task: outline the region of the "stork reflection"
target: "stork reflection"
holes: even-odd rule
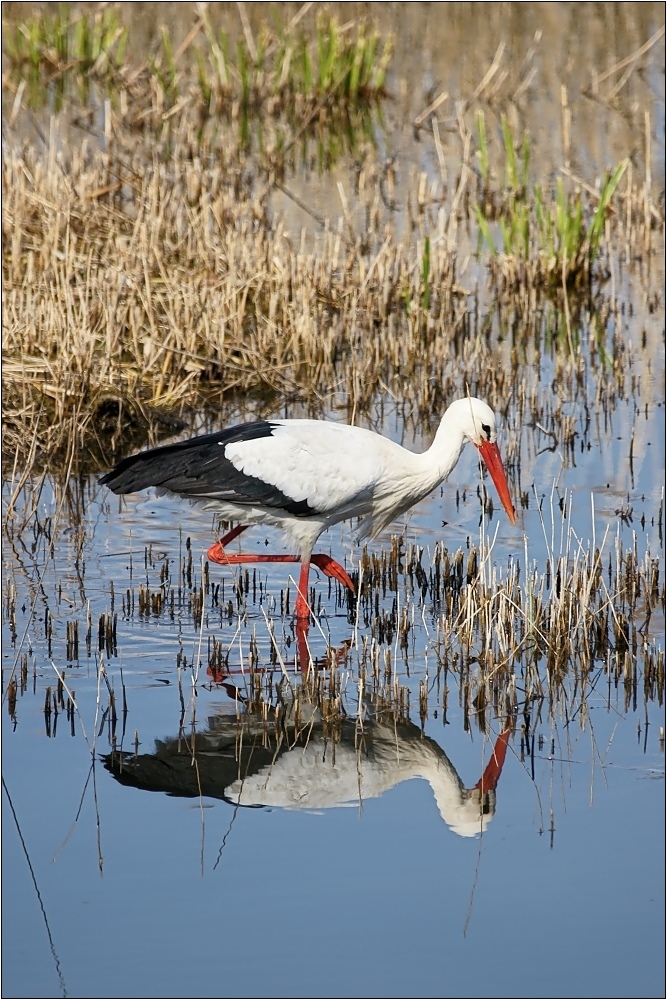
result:
[[[386,709],[368,710],[363,720],[338,715],[325,717],[320,707],[303,698],[304,687],[299,687],[297,699],[274,710],[265,704],[237,713],[233,706],[225,706],[209,718],[207,728],[156,741],[154,753],[115,751],[102,757],[104,765],[121,784],[182,797],[210,796],[240,807],[268,807],[319,811],[342,806],[358,806],[405,781],[420,778],[429,782],[442,819],[453,832],[466,838],[486,830],[496,809],[496,789],[504,764],[510,732],[507,728],[494,741],[486,768],[476,785],[467,789],[442,747],[408,719]]]

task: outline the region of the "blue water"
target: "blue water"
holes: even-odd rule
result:
[[[76,814],[90,761],[82,742],[64,734],[34,750],[41,733],[20,726],[5,754],[5,776],[23,830],[54,941],[55,956],[49,948],[45,925],[11,818],[6,814],[3,832],[5,925],[4,996],[61,996],[55,954],[70,996],[397,996],[659,996],[662,980],[664,855],[661,847],[664,813],[660,753],[638,749],[633,718],[619,720],[603,710],[594,714],[595,735],[603,750],[614,726],[614,740],[604,768],[590,765],[590,737],[581,736],[573,756],[582,762],[566,766],[541,760],[537,788],[511,751],[498,790],[496,814],[483,836],[470,839],[454,835],[443,822],[426,781],[410,780],[358,808],[337,808],[320,815],[288,810],[239,809],[222,802],[178,799],[120,786],[98,767],[96,775],[102,874],[99,870],[96,809],[90,784],[78,823],[65,847],[60,849]],[[478,779],[479,743],[463,739],[453,726],[438,735],[462,774]],[[170,690],[153,692],[157,715],[169,715]]]
[[[483,821],[460,813],[488,764],[505,722],[490,711],[487,737],[472,720],[467,733],[457,675],[437,670],[438,611],[399,575],[399,591],[385,595],[381,607],[407,608],[412,627],[405,653],[393,638],[380,646],[380,678],[359,682],[364,638],[371,644],[371,628],[338,608],[325,580],[314,580],[325,610],[321,626],[332,646],[357,637],[340,668],[340,696],[347,715],[337,743],[314,715],[305,741],[287,727],[287,739],[276,752],[276,729],[233,700],[230,690],[212,685],[205,666],[191,668],[212,637],[220,638],[234,672],[228,680],[248,694],[247,659],[254,638],[262,667],[270,663],[272,620],[288,684],[299,690],[290,620],[280,618],[280,596],[292,568],[283,564],[262,569],[263,600],[248,598],[247,618],[229,620],[207,601],[203,632],[193,624],[184,584],[172,615],[122,614],[122,593],[146,580],[157,590],[165,554],[171,561],[173,582],[190,537],[196,578],[211,534],[211,517],[173,499],[140,496],[121,503],[90,480],[81,493],[82,520],[62,515],[52,562],[29,529],[5,551],[5,577],[17,586],[15,642],[5,607],[2,657],[5,691],[18,650],[28,654],[27,686],[11,720],[4,702],[3,997],[48,997],[313,997],[658,997],[664,994],[664,714],[661,700],[644,699],[641,651],[636,707],[600,664],[587,678],[584,700],[569,677],[558,705],[522,705],[523,667],[517,664],[518,713],[496,788],[488,793]],[[605,542],[604,558],[637,542],[639,555],[661,556],[659,461],[635,466],[635,485],[622,487],[617,466],[627,452],[623,432],[603,438],[608,462],[561,468],[556,489],[538,456],[522,456],[523,479],[541,481],[515,528],[496,512],[484,532],[496,540],[491,563],[501,577],[513,560],[543,569],[547,550],[571,530],[584,547]],[[448,485],[372,545],[380,553],[397,531],[424,547],[426,567],[441,536],[451,551],[479,541],[476,463],[466,455]],[[116,703],[115,749],[128,753],[129,781],[135,748],[151,779],[138,789],[103,767],[113,743],[107,682],[98,675],[97,628],[100,614],[111,609],[110,581],[114,580],[118,649],[101,657]],[[167,753],[193,736],[201,750],[211,731],[225,739],[226,755],[204,754],[198,780],[211,782],[202,798],[147,790],[173,771]],[[45,725],[45,688],[57,689],[56,667],[77,701],[73,732],[63,709]],[[234,764],[238,734],[275,758],[262,774]],[[350,527],[333,529],[324,546],[353,568],[358,555]],[[79,661],[66,662],[66,621],[79,620]],[[664,614],[657,609],[644,638],[663,651]],[[186,751],[173,792],[197,789]],[[57,518],[59,493],[44,487],[38,515]],[[657,451],[665,437],[661,411],[655,407],[648,434]],[[389,693],[406,692],[401,713],[383,712]],[[418,702],[422,680],[430,692],[422,736]],[[231,597],[230,572],[215,566],[211,575]],[[313,626],[309,637],[315,656],[324,653],[326,641]],[[46,606],[54,618],[51,651],[43,627]],[[92,654],[84,643],[89,600],[92,620]],[[565,526],[553,490],[572,507]],[[264,533],[257,528],[249,543],[264,551]],[[278,666],[269,702],[277,704]],[[632,521],[615,511],[630,502]]]

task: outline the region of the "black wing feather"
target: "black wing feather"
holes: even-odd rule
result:
[[[296,516],[305,517],[318,513],[305,501],[295,501],[271,484],[239,471],[224,455],[225,445],[272,436],[275,425],[266,420],[237,425],[221,431],[139,453],[124,459],[98,481],[117,494],[137,492],[150,487],[167,490],[192,500],[216,500],[242,505],[260,505],[279,509]]]

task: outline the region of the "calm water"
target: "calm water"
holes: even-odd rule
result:
[[[27,483],[3,538],[3,997],[664,997],[665,885],[664,691],[646,678],[647,655],[664,656],[664,609],[638,605],[627,684],[609,671],[612,643],[585,677],[566,674],[554,700],[529,700],[528,657],[518,656],[512,681],[514,713],[506,719],[504,687],[483,711],[487,732],[473,718],[483,643],[477,633],[469,650],[471,687],[462,686],[454,656],[463,650],[442,607],[405,571],[356,615],[323,578],[313,577],[320,617],[307,639],[320,660],[329,646],[341,650],[337,670],[320,669],[317,709],[295,668],[295,634],[283,604],[292,566],[263,566],[239,603],[232,571],[212,566],[201,626],[193,617],[206,549],[212,540],[212,517],[177,500],[144,494],[120,502],[92,478],[65,483],[48,479]],[[532,574],[542,581],[550,557],[599,549],[611,607],[622,606],[607,570],[635,550],[640,567],[656,559],[664,588],[664,292],[653,310],[647,303],[664,282],[624,263],[610,281],[606,344],[617,334],[626,347],[616,400],[604,396],[615,377],[589,347],[597,316],[579,334],[586,363],[581,391],[560,376],[544,334],[521,371],[501,439],[519,515],[516,527],[497,509],[480,523],[479,469],[468,448],[448,483],[372,544],[370,555],[387,554],[399,533],[408,569],[411,546],[420,546],[427,574],[440,541],[453,553],[493,540],[487,573],[499,584],[517,566],[521,588]],[[664,176],[664,60],[641,59],[610,102],[619,74],[604,79],[599,101],[588,94],[590,67],[600,73],[633,53],[665,23],[662,4],[387,5],[383,27],[398,37],[390,84],[395,91],[377,135],[378,156],[396,160],[396,203],[407,207],[423,170],[430,182],[443,169],[430,136],[410,124],[445,87],[450,92],[439,117],[447,182],[453,191],[462,157],[457,114],[492,66],[501,40],[508,45],[482,98],[490,120],[508,108],[516,137],[529,130],[535,178],[552,183],[563,158],[561,84],[571,104],[571,170],[591,182],[632,152],[639,177],[648,134],[653,177]],[[359,164],[351,159],[329,174],[298,173],[288,185],[306,205],[338,220],[341,176],[350,198]],[[499,330],[486,270],[471,257],[456,272],[492,327],[493,359],[514,372],[512,335]],[[570,453],[519,410],[522,379],[552,413],[559,402],[577,429]],[[322,538],[322,547],[356,571],[361,555],[346,524]],[[385,407],[378,429],[418,450],[431,440]],[[132,40],[144,57],[157,23],[150,4],[135,4]],[[297,232],[313,218],[277,192],[272,203]],[[191,28],[191,5],[169,5],[182,39]],[[244,548],[268,551],[263,530],[244,535]],[[221,685],[206,670],[213,655],[228,665]],[[402,207],[395,230],[410,229]],[[3,483],[4,513],[14,486]],[[165,585],[164,606],[150,603]]]
[[[560,708],[522,706],[495,789],[487,791],[482,820],[476,786],[501,743],[502,722],[494,716],[486,738],[474,723],[467,733],[456,674],[437,671],[438,614],[403,578],[381,605],[405,607],[413,624],[406,653],[391,638],[381,645],[381,680],[360,685],[361,648],[373,630],[349,618],[321,579],[315,584],[326,611],[321,624],[332,645],[357,638],[338,674],[346,719],[334,732],[305,699],[300,704],[301,735],[288,715],[281,742],[272,723],[233,698],[229,683],[248,696],[248,657],[254,636],[261,666],[268,666],[271,649],[267,619],[272,619],[288,683],[299,691],[290,622],[279,609],[290,566],[269,567],[244,620],[223,615],[208,596],[201,638],[188,607],[186,584],[177,590],[173,614],[122,613],[122,592],[159,581],[166,557],[176,567],[190,538],[195,577],[211,533],[211,517],[175,500],[141,495],[122,503],[91,481],[77,486],[83,518],[58,534],[53,562],[44,558],[43,537],[28,529],[5,553],[6,576],[16,585],[16,642],[5,613],[3,664],[6,679],[19,647],[29,656],[25,691],[3,727],[4,776],[13,811],[4,804],[4,996],[55,996],[415,996],[660,996],[663,987],[664,905],[664,818],[663,709],[639,687],[636,707],[601,667],[586,679],[584,701],[568,679]],[[592,494],[597,542],[612,525],[605,552],[629,543],[643,513],[646,521],[637,546],[660,553],[660,480],[650,462],[636,470],[632,522],[619,520],[598,461],[562,471],[559,488],[572,497],[572,531],[589,544]],[[447,485],[397,527],[428,551],[443,536],[451,550],[479,540],[475,458],[467,452]],[[499,574],[511,559],[543,565],[545,541],[534,497],[515,528],[494,513],[488,534],[498,530],[492,560]],[[215,636],[229,654],[228,688],[213,685],[205,667],[191,668]],[[117,647],[102,657],[108,682],[98,677],[98,617],[111,609],[110,582],[114,581]],[[56,666],[78,702],[73,725],[64,711],[44,719],[45,688],[57,689]],[[352,532],[346,526],[331,531],[331,550],[354,567]],[[650,445],[664,452],[662,407],[650,408]],[[67,620],[79,620],[79,659],[67,661]],[[46,483],[37,518],[56,517],[58,497]],[[126,766],[106,769],[115,733],[115,748],[128,754]],[[663,621],[654,618],[646,637],[662,648]],[[390,710],[388,691],[410,692],[400,712]],[[423,735],[418,708],[421,683],[429,692]],[[230,573],[215,568],[212,575],[230,597]],[[89,601],[93,626],[90,656],[84,642]],[[53,622],[50,649],[43,624],[47,606]],[[118,719],[112,726],[108,688],[115,692]],[[314,628],[309,637],[318,656],[325,641]],[[537,472],[543,459],[525,456],[524,469]],[[200,764],[192,767],[193,716]],[[389,549],[390,531],[372,550]],[[264,534],[256,528],[253,541],[264,549]],[[271,704],[279,702],[277,667]],[[455,489],[468,498],[456,510]],[[383,674],[387,649],[395,665]],[[522,669],[515,676],[521,707]]]

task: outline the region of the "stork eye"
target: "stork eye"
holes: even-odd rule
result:
[[[488,441],[490,439],[491,431],[490,425],[486,424],[482,424],[482,430]]]

